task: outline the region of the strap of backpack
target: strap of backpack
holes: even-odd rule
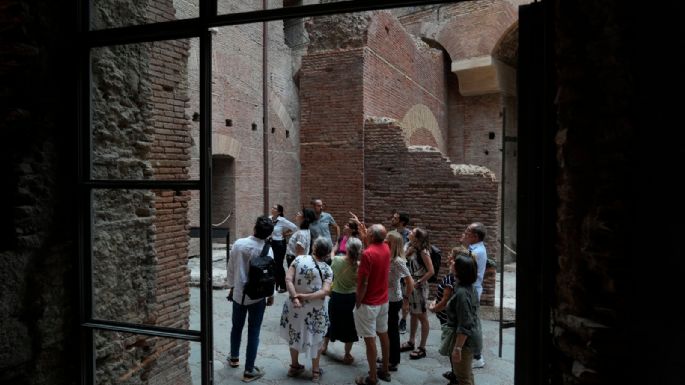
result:
[[[261,258],[265,257],[268,253],[270,246],[271,246],[269,241],[267,240],[266,239],[262,250],[259,257]],[[245,296],[246,296],[245,288],[249,282],[249,279],[248,282],[244,285],[243,290],[243,294],[241,302],[241,305],[244,305]]]

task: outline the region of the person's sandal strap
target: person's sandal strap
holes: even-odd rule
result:
[[[401,352],[412,351],[415,349],[415,345],[413,343],[407,342],[405,342],[401,345],[400,350]]]
[[[418,359],[426,357],[426,352],[425,348],[421,347],[418,347],[418,348],[410,353],[410,358],[413,359]]]
[[[322,368],[317,369],[316,371],[312,370],[312,381],[316,383],[318,383],[323,375],[324,372]]]
[[[305,369],[304,365],[301,364],[297,366],[290,365],[287,375],[290,377],[294,377],[297,376],[302,373]]]
[[[377,383],[378,382],[374,382],[367,376],[360,376],[355,379],[355,384],[360,385],[376,385]]]

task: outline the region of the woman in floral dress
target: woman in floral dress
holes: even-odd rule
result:
[[[324,261],[330,255],[332,248],[331,241],[326,238],[320,237],[314,241],[312,255],[299,255],[290,266],[286,275],[286,286],[290,296],[290,301],[285,301],[280,324],[281,330],[280,334],[289,344],[291,360],[288,376],[293,377],[302,373],[305,368],[299,362],[299,353],[303,354],[312,359],[312,381],[318,382],[323,372],[319,366],[320,353],[324,337],[329,326],[329,321],[326,296],[330,294],[333,275],[331,268]]]

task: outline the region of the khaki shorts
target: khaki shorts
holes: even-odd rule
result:
[[[359,336],[363,338],[376,337],[377,333],[386,333],[388,329],[388,311],[389,307],[388,303],[383,303],[385,304],[375,306],[362,304],[354,310],[354,317],[355,327]]]

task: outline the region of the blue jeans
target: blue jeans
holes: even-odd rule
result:
[[[264,299],[252,305],[241,305],[233,301],[232,318],[232,326],[230,340],[230,354],[231,358],[235,358],[239,357],[239,352],[240,348],[242,331],[244,326],[246,317],[249,313],[248,323],[247,344],[245,366],[245,371],[253,371],[258,348],[260,332],[261,327],[266,305],[266,301]]]

